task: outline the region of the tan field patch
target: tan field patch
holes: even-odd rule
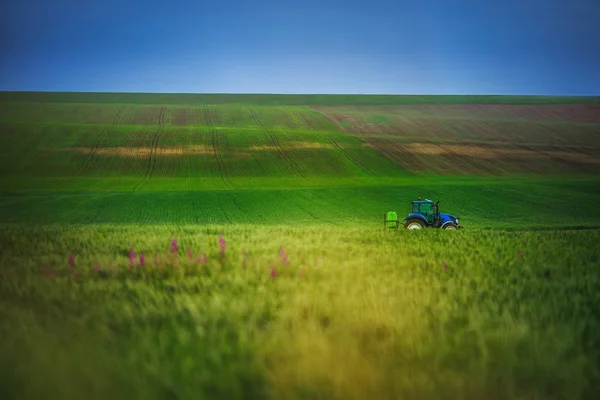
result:
[[[88,154],[92,152],[97,156],[116,157],[150,158],[152,154],[165,157],[176,156],[199,155],[210,155],[215,153],[213,146],[205,145],[189,145],[191,146],[173,147],[159,147],[155,149],[148,147],[105,147],[92,150],[92,149],[85,147],[59,148],[60,151],[70,151],[82,154]],[[333,145],[328,143],[306,142],[287,142],[282,144],[282,148],[287,150],[320,149],[334,149]],[[264,151],[271,151],[275,152],[283,150],[273,145],[263,145],[240,148],[232,148],[227,150],[221,149],[222,152],[227,152],[238,155],[250,155],[249,153]]]
[[[281,145],[286,149],[296,149],[300,150],[305,149],[332,149],[335,147],[331,144],[326,143],[310,142],[285,142]],[[242,149],[242,151],[277,151],[280,149],[275,146],[269,145],[263,145],[261,146],[251,146],[247,148]]]
[[[402,146],[411,153],[427,155],[449,155],[473,157],[492,160],[509,157],[520,158],[537,158],[556,157],[575,162],[593,164],[600,164],[600,158],[579,152],[575,151],[557,150],[527,149],[515,147],[510,148],[494,147],[464,144],[441,144],[419,143],[409,143]]]
[[[149,158],[156,150],[156,154],[162,156],[173,156],[214,154],[214,150],[212,146],[196,145],[191,146],[181,147],[159,147],[155,149],[148,147],[111,147],[99,148],[94,151],[95,155],[104,156],[132,157],[139,158]],[[61,150],[65,150],[72,151],[77,153],[86,154],[90,153],[90,148],[80,147],[74,147],[76,148],[60,149]]]

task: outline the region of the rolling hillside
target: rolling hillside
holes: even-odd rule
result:
[[[593,204],[599,197],[600,147],[600,104],[597,98],[411,96],[162,95],[139,94],[0,93],[0,222],[70,221],[105,222],[135,221],[213,223],[312,223],[374,223],[386,209],[402,209],[417,195],[440,198],[457,213],[468,217],[475,226],[515,223],[538,224],[546,220],[530,210],[542,207],[558,214],[576,192],[584,204]],[[508,216],[505,204],[491,213],[478,211],[480,203],[489,202],[486,191],[500,199],[509,200],[516,195],[529,199],[527,206]],[[575,213],[569,218],[551,222],[558,225],[595,225],[599,220]],[[564,191],[566,181],[571,181],[568,193]]]

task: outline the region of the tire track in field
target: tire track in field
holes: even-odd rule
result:
[[[165,126],[164,118],[166,110],[166,107],[162,107],[160,111],[159,118],[159,126],[152,138],[151,143],[151,148],[146,169],[144,175],[142,179],[134,189],[135,192],[149,179],[147,178],[151,178],[154,173],[156,163],[158,148],[158,144],[160,137],[164,130],[164,124]]]
[[[161,136],[164,130],[165,124],[165,117],[166,107],[162,107],[159,118],[159,127],[153,139],[151,155],[150,157],[152,161],[151,166],[149,173],[149,177],[152,178],[156,167],[158,148],[158,144]]]
[[[551,151],[540,148],[536,146],[528,145],[523,145],[524,148],[540,155],[544,158],[552,161],[555,165],[563,167],[567,167],[575,172],[585,172],[585,164],[572,160],[560,156],[552,153]],[[577,153],[581,153],[579,150]]]
[[[329,135],[320,135],[326,138],[334,147],[338,149],[345,158],[355,165],[367,175],[372,175],[372,173],[356,161],[340,146],[338,142]],[[297,113],[298,116],[310,130],[316,130],[312,122],[308,117],[301,113]],[[329,118],[321,111],[317,111],[318,113],[326,118]],[[361,137],[361,143],[366,143]]]
[[[418,157],[418,155],[410,152],[403,147],[388,139],[363,139],[364,143],[375,151],[379,153],[389,160],[403,169],[409,174],[414,175],[416,171],[424,170],[428,167],[425,162]]]
[[[100,201],[93,216],[88,219],[88,223],[102,223],[101,219],[100,218],[107,208],[109,204],[109,203],[108,199],[113,197],[116,195],[114,194],[107,194],[103,196],[102,197],[102,201]]]
[[[203,108],[204,118],[205,122],[207,126],[211,128],[211,132],[212,144],[213,151],[221,179],[224,183],[226,187],[235,188],[237,187],[231,180],[224,161],[222,156],[221,145],[219,141],[220,137],[219,131],[214,127],[213,120],[210,110],[207,106]]]
[[[314,214],[305,207],[300,204],[297,197],[295,197],[291,198],[285,190],[282,190],[280,193],[281,197],[284,199],[286,204],[290,205],[290,204],[299,209],[303,212],[307,214],[316,221],[318,221],[331,222],[327,219],[318,217],[318,216]]]
[[[316,129],[311,120],[305,115],[301,112],[295,112],[294,114],[310,129],[308,130],[315,131]]]
[[[121,106],[117,112],[110,125],[105,126],[98,136],[95,143],[94,143],[79,169],[77,170],[76,177],[80,177],[83,173],[89,166],[92,160],[95,156],[102,143],[102,142],[110,130],[110,128],[117,125],[121,118],[125,109],[125,106]]]
[[[327,140],[336,148],[340,151],[342,155],[354,165],[355,165],[367,175],[372,175],[372,173],[357,162],[349,155],[347,153],[339,144],[339,143],[329,135],[326,136]]]
[[[302,172],[299,166],[285,151],[281,146],[280,142],[272,132],[263,125],[254,111],[248,108],[248,113],[253,121],[267,136],[272,145],[277,149],[277,153],[280,159],[282,159],[290,170],[294,175],[298,175],[303,178],[307,178]]]
[[[213,128],[212,131],[212,145],[215,158],[219,172],[220,176],[226,187],[237,188],[235,184],[231,180],[223,159],[219,139],[220,134],[217,130]]]
[[[359,164],[352,159],[334,139],[329,135],[320,134],[319,137],[324,139],[330,143],[349,161],[351,165],[356,165],[364,172],[368,175],[370,175],[369,171],[368,171]],[[310,119],[307,116],[300,112],[296,112],[295,114],[297,118],[299,118],[308,129],[312,131],[317,132],[317,130]]]
[[[226,211],[221,202],[219,196],[221,195],[218,193],[217,192],[216,197],[217,203],[223,215],[229,224],[232,224],[232,222],[228,216]]]
[[[459,154],[447,146],[441,146],[450,156],[449,161],[456,160],[466,165],[467,169],[464,171],[467,173],[480,173],[482,170],[486,173],[494,175],[496,172],[491,168],[487,166],[483,163],[477,161],[470,157]],[[462,169],[462,165],[458,167]]]
[[[225,166],[224,166],[221,158],[220,149],[218,141],[218,132],[213,128],[211,131],[211,135],[213,152],[221,180],[225,183],[225,186],[228,186],[228,182],[226,178],[226,174],[224,171]],[[221,207],[219,202],[219,206]],[[218,197],[217,200],[218,202]]]
[[[194,197],[190,197],[190,204],[192,212],[192,216],[194,219],[195,224],[198,224],[199,222],[199,216],[198,212],[194,199]]]
[[[320,218],[311,212],[306,208],[298,204],[296,204],[296,208],[297,207],[301,210],[309,215],[315,220],[317,221],[321,219]],[[331,221],[325,220],[326,222],[330,222]]]

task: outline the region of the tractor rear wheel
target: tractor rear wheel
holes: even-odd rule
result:
[[[421,229],[426,227],[426,225],[421,219],[415,218],[410,218],[412,219],[408,219],[404,225],[406,229],[412,230],[415,229]]]
[[[445,225],[444,225],[442,229],[447,230],[458,230],[458,226],[455,224],[451,222],[450,222]]]

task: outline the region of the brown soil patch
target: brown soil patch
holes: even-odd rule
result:
[[[95,150],[94,154],[101,156],[112,157],[150,158],[154,151],[151,147],[103,147]],[[176,156],[201,155],[209,155],[214,154],[215,150],[212,146],[204,145],[192,145],[183,147],[158,147],[155,155],[167,157]],[[297,150],[312,149],[333,149],[334,145],[326,143],[304,142],[290,142],[283,145],[287,149]],[[256,152],[263,151],[271,151],[276,152],[280,150],[275,146],[269,145],[262,145],[260,146],[253,146],[242,148],[235,148],[228,151],[232,154],[239,155],[249,155]],[[72,148],[61,148],[60,151],[70,151],[81,154],[86,154],[90,153],[90,148],[84,147],[74,147]]]
[[[591,164],[600,164],[600,156],[596,157],[573,150],[572,151],[551,149],[547,150],[542,148],[535,150],[516,147],[505,147],[507,148],[464,144],[440,144],[418,143],[409,143],[404,146],[410,153],[432,155],[438,155],[449,154],[487,159],[499,159],[507,157],[544,158],[547,156],[552,156],[561,158],[575,162]]]
[[[374,135],[386,135],[421,140],[431,139],[502,142],[507,143],[528,143],[594,145],[600,141],[600,105],[517,106],[487,105],[468,105],[458,106],[429,105],[427,106],[397,106],[325,107],[321,108],[322,113],[345,132],[364,138]],[[375,116],[386,116],[385,122],[375,122]]]
[[[331,144],[326,143],[306,142],[284,142],[282,147],[284,147],[287,149],[296,149],[300,150],[305,149],[332,149],[335,147]],[[276,147],[271,145],[263,145],[261,146],[252,146],[239,150],[243,151],[276,151],[280,150]]]
[[[149,147],[107,147],[103,148],[99,148],[94,153],[101,156],[111,156],[126,157],[145,158],[150,157],[153,153],[153,149]],[[166,156],[201,155],[202,154],[213,154],[214,150],[211,146],[193,145],[194,146],[180,147],[159,147],[155,150],[157,155]],[[90,149],[85,147],[74,147],[76,148],[62,149],[59,150],[67,150],[82,154],[86,154],[90,152]]]
[[[366,141],[368,145],[405,169],[415,172],[430,171],[442,174],[471,173],[479,174],[526,173],[568,173],[575,172],[596,173],[600,171],[600,153],[598,149],[589,147],[571,148],[559,146],[498,145],[458,143],[404,143],[391,140],[373,138]]]

